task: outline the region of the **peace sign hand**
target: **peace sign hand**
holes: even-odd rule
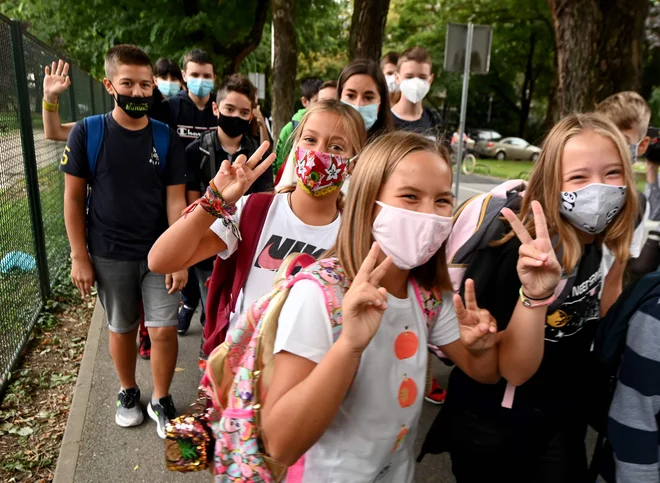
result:
[[[361,354],[368,345],[378,330],[383,314],[387,308],[387,290],[382,287],[378,288],[378,284],[392,264],[392,257],[388,257],[376,267],[377,260],[380,253],[380,246],[375,242],[371,248],[368,255],[363,262],[351,286],[344,296],[342,307],[343,312],[342,337],[352,350],[357,354]]]
[[[497,325],[495,320],[488,310],[479,308],[476,301],[474,283],[472,279],[467,279],[465,283],[465,306],[459,294],[455,294],[453,299],[455,310],[459,325],[461,340],[465,347],[471,352],[477,352],[490,349],[495,345],[497,337]]]
[[[541,299],[549,298],[554,292],[560,280],[562,270],[554,251],[548,231],[547,224],[542,207],[538,201],[532,201],[532,208],[534,219],[536,235],[536,239],[533,239],[523,224],[509,208],[502,209],[502,214],[506,217],[521,243],[517,268],[518,275],[523,287],[523,292],[529,297]]]
[[[69,68],[69,64],[60,59],[57,63],[52,61],[52,67],[46,66],[44,70],[44,80],[43,84],[44,98],[47,102],[56,103],[59,96],[67,90],[71,84],[71,80],[68,74]]]
[[[267,170],[276,158],[275,153],[270,154],[267,158],[262,161],[262,159],[269,146],[269,142],[263,142],[248,161],[245,155],[240,155],[233,164],[226,160],[224,160],[218,172],[214,178],[214,184],[225,202],[229,204],[234,203],[240,199],[254,182],[257,179]]]

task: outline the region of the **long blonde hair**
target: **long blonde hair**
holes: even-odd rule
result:
[[[402,131],[383,134],[368,145],[360,155],[359,161],[352,175],[350,190],[336,244],[325,256],[337,256],[350,281],[354,279],[368,253],[373,242],[372,229],[375,207],[382,187],[388,180],[402,159],[414,152],[425,151],[438,156],[450,165],[448,152],[443,146],[415,133]],[[412,270],[411,274],[421,286],[429,290],[451,290],[452,285],[448,273],[444,246],[425,264]]]
[[[592,131],[608,139],[615,145],[622,163],[624,182],[627,188],[625,205],[605,231],[596,237],[596,241],[605,244],[619,260],[626,260],[629,256],[629,249],[632,239],[635,221],[638,215],[638,198],[633,176],[631,159],[628,147],[621,133],[613,123],[601,114],[590,113],[586,114],[572,114],[559,121],[550,132],[543,144],[542,150],[537,160],[525,193],[519,217],[531,235],[536,236],[531,206],[533,200],[539,201],[544,210],[550,234],[558,236],[558,245],[563,253],[561,263],[566,273],[570,273],[577,265],[582,255],[583,245],[580,239],[581,231],[561,216],[560,211],[563,155],[566,143],[575,136],[587,131]],[[506,242],[516,235],[510,231],[499,244]]]

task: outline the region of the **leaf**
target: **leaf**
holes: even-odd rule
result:
[[[136,466],[132,469],[135,471],[137,471],[139,467],[139,465],[134,465]]]
[[[175,372],[176,372],[180,373],[185,371],[185,369],[183,368],[177,367],[176,369],[175,367]]]
[[[20,436],[28,436],[32,434],[33,434],[34,430],[31,427],[27,426],[25,427],[23,427],[18,430],[17,433]]]

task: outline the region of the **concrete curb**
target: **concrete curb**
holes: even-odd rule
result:
[[[72,483],[75,477],[80,445],[82,438],[94,370],[99,344],[100,337],[105,317],[103,309],[97,298],[90,326],[75,388],[71,407],[57,462],[54,479],[54,483]]]

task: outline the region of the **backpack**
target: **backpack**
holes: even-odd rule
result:
[[[248,197],[241,214],[241,220],[251,220],[241,227],[241,240],[235,253],[226,260],[216,257],[212,274],[208,281],[208,293],[206,307],[206,320],[204,328],[204,343],[202,349],[206,355],[210,354],[213,350],[225,341],[230,317],[235,310],[237,299],[247,280],[266,218],[275,195],[271,193],[255,193]]]

